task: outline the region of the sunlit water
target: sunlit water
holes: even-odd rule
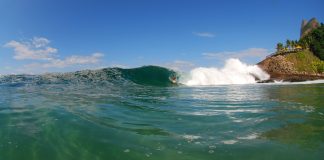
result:
[[[117,160],[148,159],[194,159],[288,159],[323,159],[324,155],[324,84],[306,84],[284,85],[272,84],[230,85],[211,87],[188,87],[184,86],[172,87],[156,87],[140,85],[65,85],[61,84],[21,85],[0,85],[0,160],[15,160],[30,159],[49,160],[53,159],[68,160],[113,159]]]

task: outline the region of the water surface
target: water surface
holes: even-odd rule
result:
[[[138,84],[129,82],[118,83],[21,83],[29,80],[26,78],[19,82],[11,80],[10,83],[1,83],[0,88],[0,159],[16,160],[27,159],[61,159],[75,160],[102,159],[190,159],[194,160],[201,159],[320,159],[324,157],[324,84],[293,84],[289,85],[275,84],[230,85],[218,86],[194,87],[183,86]]]

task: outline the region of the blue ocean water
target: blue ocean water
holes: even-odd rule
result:
[[[290,159],[324,159],[324,84],[292,84],[286,83],[204,86],[196,86],[174,85],[167,79],[176,73],[164,69],[155,67],[134,70],[108,69],[97,72],[88,71],[75,73],[38,76],[4,76],[0,78],[0,160],[43,159],[77,160],[88,159],[187,159]],[[148,80],[142,77],[150,77]]]

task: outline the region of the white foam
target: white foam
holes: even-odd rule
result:
[[[183,138],[188,139],[192,139],[193,140],[201,138],[200,136],[192,135],[183,135]]]
[[[220,142],[223,142],[221,143],[228,144],[234,144],[238,142],[235,140],[225,140]]]
[[[237,139],[248,140],[255,139],[259,136],[258,135],[257,133],[252,133],[252,134],[245,136],[241,137],[237,137]]]
[[[317,84],[324,83],[324,80],[308,80],[310,81],[295,82],[289,82],[279,81],[275,81],[275,84],[282,85],[298,84]]]
[[[270,76],[260,68],[256,65],[248,65],[243,63],[238,59],[232,59],[232,58],[227,60],[225,65],[224,67],[220,69],[216,68],[207,68],[201,67],[191,70],[190,74],[187,80],[181,80],[182,83],[186,85],[192,86],[201,85],[214,85],[235,84],[247,84],[256,83],[255,77],[256,77],[261,80],[266,80],[270,78]]]
[[[183,135],[183,138],[187,140],[187,142],[192,142],[192,141],[202,138],[200,136],[192,135]]]

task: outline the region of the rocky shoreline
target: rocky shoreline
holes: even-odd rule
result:
[[[270,75],[270,79],[262,81],[259,81],[259,83],[269,83],[277,81],[292,82],[300,82],[314,80],[318,80],[323,79],[324,81],[324,75],[308,74],[290,74],[272,73],[267,73]]]

